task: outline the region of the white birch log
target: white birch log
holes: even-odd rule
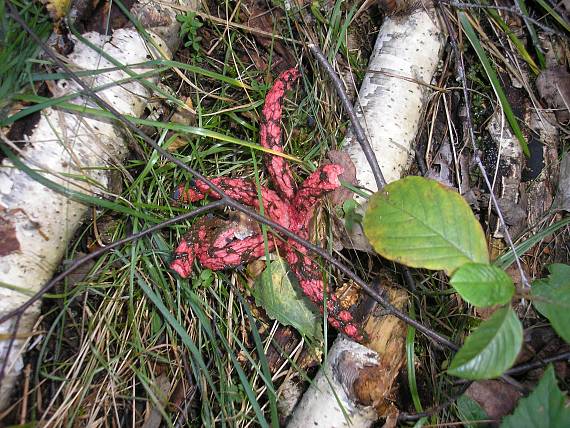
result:
[[[88,206],[70,200],[66,197],[48,189],[4,160],[0,167],[0,266],[0,317],[17,308],[52,277],[68,247],[68,243],[87,213]],[[119,129],[110,120],[101,120],[47,107],[42,111],[39,121],[24,139],[24,148],[17,153],[20,159],[30,167],[42,172],[51,180],[70,189],[88,194],[99,194],[108,188],[108,170],[121,162],[127,152],[127,147]],[[158,48],[151,46],[132,28],[115,30],[112,36],[104,36],[97,33],[83,34],[85,38],[124,65],[142,63],[152,58],[171,57],[179,27],[174,10],[150,1],[134,5],[132,9],[141,22],[149,24],[146,28]],[[22,357],[33,334],[33,328],[39,313],[39,303],[25,312],[17,328],[17,340],[13,343],[11,352],[7,355],[10,339],[14,333],[14,319],[0,325],[0,367],[6,363],[6,370],[0,388],[0,411],[7,406],[13,386],[22,369]],[[137,116],[141,115],[151,94],[141,83],[134,81],[97,92],[100,96],[123,114]],[[97,52],[74,38],[75,48],[67,57],[68,63],[73,70],[95,70],[114,66]],[[128,74],[123,71],[113,71],[83,79],[94,87],[127,78]],[[59,80],[53,89],[56,97],[81,90],[73,80]],[[92,102],[78,96],[73,102],[80,105],[95,106]],[[195,7],[194,0],[185,1]],[[8,143],[3,136],[2,144]]]
[[[326,362],[319,371],[293,414],[288,427],[324,427],[331,428],[348,426],[347,419],[351,421],[351,426],[369,426],[378,418],[373,407],[363,407],[354,402],[352,386],[360,371],[365,367],[377,364],[377,354],[364,346],[345,338],[339,338],[335,342],[328,353]]]
[[[379,32],[364,80],[361,86],[355,108],[375,153],[387,183],[399,179],[409,166],[414,153],[413,146],[424,107],[432,90],[428,87],[438,64],[445,39],[433,11],[421,8],[409,14],[386,18]],[[377,190],[372,171],[353,133],[347,136],[344,146],[356,166],[358,180],[360,185],[373,191]]]
[[[445,38],[433,10],[421,8],[405,15],[387,18],[381,27],[358,98],[356,110],[378,160],[386,181],[390,182],[401,178],[409,166],[413,153],[413,145],[419,126],[422,113],[432,91],[426,84],[430,84],[442,52]],[[393,417],[395,408],[380,416],[374,407],[357,404],[352,386],[358,380],[359,372],[348,382],[346,377],[342,378],[345,382],[339,382],[333,374],[343,370],[341,365],[343,360],[362,361],[370,358],[371,349],[355,344],[348,345],[346,338],[339,338],[333,345],[329,357],[296,408],[290,420],[289,427],[319,426],[334,427],[369,427],[380,417]],[[355,165],[359,184],[375,192],[377,188],[371,169],[354,135],[348,135],[345,144],[346,149]],[[379,372],[391,373],[390,379],[386,379],[388,390],[403,360],[386,354],[377,356],[376,362]],[[403,341],[404,329],[394,327],[390,341]],[[385,347],[399,353],[403,344]],[[386,367],[386,361],[392,361],[392,367]],[[334,357],[342,353],[343,359]]]

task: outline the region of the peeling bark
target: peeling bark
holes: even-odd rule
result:
[[[360,345],[345,338],[338,338],[329,351],[327,359],[296,408],[287,427],[323,426],[328,427],[369,427],[379,418],[396,418],[398,411],[393,404],[396,389],[394,383],[405,360],[404,348],[406,325],[391,314],[379,317],[370,317],[364,328],[367,335],[372,338],[370,343],[365,346]],[[401,310],[407,301],[407,294],[402,290],[387,288],[390,301]]]

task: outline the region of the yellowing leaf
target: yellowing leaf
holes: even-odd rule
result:
[[[411,176],[391,183],[372,196],[363,221],[364,231],[374,249],[385,258],[410,266],[445,271],[450,274],[462,265],[469,262],[487,264],[489,260],[485,237],[482,229],[467,203],[459,194],[435,181],[419,177]]]

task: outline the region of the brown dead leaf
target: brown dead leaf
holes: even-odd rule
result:
[[[333,231],[335,245],[335,249],[339,250],[343,248],[356,250],[370,253],[374,253],[374,251],[365,235],[361,224],[357,223],[353,226],[352,230],[348,231],[342,219],[333,217],[334,224]],[[336,246],[337,242],[341,245]]]
[[[538,77],[536,81],[537,89],[540,95],[549,107],[557,110],[555,113],[558,120],[563,123],[570,121],[570,113],[569,109],[570,101],[570,75],[564,66],[556,66],[543,71]]]
[[[474,308],[475,313],[479,319],[480,318],[482,320],[486,320],[490,318],[499,307],[498,305],[494,305],[494,306],[483,307],[479,308]]]
[[[344,172],[339,177],[339,179],[355,186],[359,185],[356,178],[356,168],[349,155],[343,151],[332,150],[327,153],[327,158],[331,163],[342,166],[344,168]],[[353,198],[353,192],[345,187],[341,186],[334,191],[328,196],[334,206],[340,206],[347,200]]]
[[[524,345],[517,359],[518,364],[544,359],[550,356],[568,352],[570,351],[570,344],[568,344],[558,336],[550,326],[535,326],[524,331]],[[524,383],[531,384],[538,382],[542,377],[546,367],[539,367],[526,373]],[[566,379],[570,369],[567,362],[563,360],[554,363],[555,370],[557,375],[560,379]]]
[[[356,286],[354,282],[351,280],[346,282],[336,289],[335,294],[338,298],[340,304],[343,309],[348,309],[357,303],[360,297],[360,287]]]
[[[188,145],[188,140],[184,137],[177,137],[173,142],[169,144],[167,150],[172,153],[172,152],[176,152],[180,149]]]
[[[77,284],[85,280],[95,264],[95,260],[88,260],[66,276],[66,285],[69,289],[73,289]],[[77,252],[74,259],[64,261],[64,265],[66,268],[71,265],[78,259],[85,256],[86,254],[81,252]]]
[[[438,181],[448,187],[453,188],[454,186],[454,178],[453,157],[449,140],[446,139],[436,154],[427,173],[426,178],[430,178]]]
[[[245,10],[249,11],[249,15],[247,18],[247,24],[249,27],[271,33],[280,34],[279,24],[282,20],[283,16],[283,11],[279,8],[273,8],[268,11],[266,2],[259,2],[255,0],[246,0],[247,6]],[[254,36],[258,42],[268,53],[273,51],[274,55],[272,59],[272,74],[277,74],[280,72],[297,65],[294,58],[280,39],[263,36],[255,33]],[[267,63],[262,64],[257,64],[259,69],[267,71]],[[256,60],[263,59],[259,55]]]
[[[160,408],[168,403],[171,390],[171,382],[167,374],[161,374],[156,378],[152,384],[154,388],[154,393],[159,400],[160,406],[157,405],[153,407],[142,426],[142,428],[158,428],[162,423],[162,414]]]
[[[253,278],[257,278],[265,269],[267,265],[266,264],[265,260],[255,260],[253,261],[247,265],[247,272],[249,276]]]
[[[196,121],[196,115],[193,109],[193,104],[191,98],[187,97],[185,101],[185,105],[189,108],[183,108],[179,107],[176,112],[174,112],[170,120],[173,123],[181,124],[186,126],[190,126],[195,125]],[[166,148],[170,153],[175,152],[184,147],[188,144],[188,136],[182,136],[177,138]],[[167,138],[169,138],[175,133],[171,131],[168,133]]]
[[[466,390],[466,395],[477,402],[485,411],[490,418],[497,420],[512,412],[518,401],[521,395],[514,387],[501,381],[495,380],[476,381]]]
[[[394,15],[401,14],[411,11],[418,4],[413,0],[378,0],[378,6],[381,11],[390,16]]]

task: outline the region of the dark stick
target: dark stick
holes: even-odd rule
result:
[[[441,0],[441,3],[453,7],[460,9],[490,9],[499,10],[522,17],[527,26],[529,22],[534,24],[546,32],[554,34],[568,40],[568,36],[564,33],[545,25],[539,21],[522,13],[520,6],[516,8],[491,4],[471,3],[458,2],[447,0]]]
[[[459,383],[463,385],[459,393],[455,395],[455,397],[450,398],[443,403],[425,411],[426,412],[414,413],[401,413],[398,417],[398,421],[415,421],[424,417],[428,417],[449,406],[463,394],[474,381],[463,381]],[[506,375],[516,375],[535,369],[542,367],[554,362],[566,360],[570,361],[570,352],[565,352],[554,356],[519,365],[505,372]]]
[[[459,392],[452,397],[448,398],[444,403],[437,405],[423,412],[417,413],[407,413],[403,412],[398,415],[398,421],[416,421],[422,418],[430,416],[448,407],[454,403],[457,399],[463,395],[472,383],[474,381],[469,381],[460,388]]]
[[[570,363],[570,352],[565,352],[547,358],[543,358],[532,362],[521,364],[510,369],[504,374],[511,375],[518,375],[525,372],[536,369],[555,362],[566,360]]]
[[[0,317],[0,324],[7,322],[11,317],[16,317],[16,321],[14,329],[14,333],[10,338],[7,349],[5,360],[0,371],[0,383],[4,378],[5,370],[10,352],[16,338],[19,323],[24,312],[36,302],[46,293],[59,282],[86,262],[96,258],[113,249],[152,233],[172,224],[182,221],[214,209],[224,205],[222,201],[214,201],[193,211],[186,213],[168,220],[144,230],[112,243],[74,261],[69,268],[53,278],[48,282],[22,305],[10,312]]]
[[[5,375],[5,370],[8,364],[10,353],[14,344],[16,339],[19,326],[22,316],[24,312],[22,311],[16,314],[17,315],[14,322],[14,332],[11,336],[7,347],[5,357],[2,366],[0,370],[0,385]]]
[[[356,112],[352,104],[349,100],[340,78],[338,76],[319,47],[315,44],[309,44],[308,46],[326,72],[329,77],[332,81],[337,93],[350,119],[352,125],[355,130],[355,135],[360,146],[370,166],[379,190],[383,188],[386,184],[385,180],[375,154],[357,116]],[[412,292],[416,290],[415,282],[408,267],[404,265],[401,266],[407,287]]]
[[[70,75],[73,80],[84,89],[86,94],[100,106],[111,113],[131,131],[141,137],[143,141],[159,153],[164,158],[190,173],[205,183],[221,197],[219,203],[244,213],[258,221],[271,227],[285,236],[292,239],[323,258],[335,266],[360,286],[374,299],[392,314],[406,323],[414,327],[433,340],[442,344],[453,350],[459,348],[453,342],[434,331],[414,320],[393,306],[348,267],[335,259],[325,251],[302,238],[280,225],[262,216],[255,211],[230,198],[217,186],[213,184],[210,180],[169,153],[158,145],[136,126],[126,119],[114,108],[96,94],[71,70],[57,56],[26,24],[11,4],[7,3],[8,8],[13,19],[22,27],[57,65]],[[58,278],[67,275],[66,271],[59,275]],[[46,291],[47,284],[42,290]],[[50,281],[51,287],[54,281]]]

